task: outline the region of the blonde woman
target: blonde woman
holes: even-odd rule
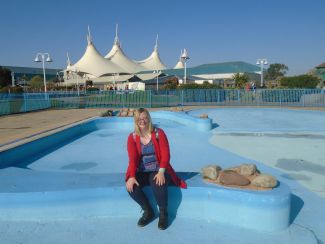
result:
[[[146,196],[142,190],[142,187],[146,185],[150,185],[152,189],[159,208],[159,215],[158,228],[163,230],[168,227],[168,215],[167,210],[168,194],[167,187],[170,181],[171,180],[177,187],[186,188],[186,183],[178,177],[170,164],[170,153],[168,140],[163,130],[159,128],[154,128],[150,115],[147,109],[141,108],[135,111],[134,120],[134,131],[128,137],[127,146],[129,161],[129,163],[126,174],[126,188],[132,199],[138,203],[143,210],[143,214],[138,222],[138,226],[143,227],[152,221],[154,217],[154,212]]]

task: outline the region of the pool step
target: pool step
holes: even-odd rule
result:
[[[275,189],[267,191],[261,191],[245,190],[226,188],[203,182],[200,175],[196,175],[187,180],[188,185],[188,189],[183,189],[173,186],[169,187],[169,214],[171,218],[180,217],[229,224],[250,229],[273,232],[285,229],[289,226],[290,210],[290,203],[291,195],[288,186],[282,183]],[[131,200],[125,188],[123,181],[110,187],[105,187],[52,191],[0,193],[0,220],[10,220],[14,221],[31,220],[35,221],[50,220],[65,220],[80,219],[92,217],[110,217],[114,218],[127,217],[139,217],[141,211],[135,202]],[[150,188],[144,187],[154,207],[154,198]]]

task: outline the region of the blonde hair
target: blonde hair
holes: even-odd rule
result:
[[[145,113],[147,115],[148,121],[148,128],[150,133],[154,130],[153,123],[152,125],[152,120],[150,114],[148,110],[144,108],[140,108],[136,110],[134,114],[134,130],[137,135],[141,136],[141,132],[139,127],[138,124],[138,120],[140,116],[141,113]]]

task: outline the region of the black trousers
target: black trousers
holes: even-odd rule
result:
[[[141,207],[143,209],[147,208],[149,204],[149,202],[147,198],[142,189],[142,187],[150,185],[152,189],[157,203],[160,209],[161,208],[167,208],[168,196],[168,190],[167,188],[170,182],[170,178],[169,174],[165,172],[165,184],[161,186],[157,185],[155,181],[153,179],[157,172],[138,172],[136,175],[136,180],[138,181],[139,185],[138,187],[135,183],[132,191],[134,192],[129,192],[129,194],[133,200],[137,202]]]

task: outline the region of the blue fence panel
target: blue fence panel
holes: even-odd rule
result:
[[[0,115],[25,112],[42,109],[53,108],[60,109],[83,108],[103,108],[126,107],[162,107],[196,105],[204,106],[207,105],[233,106],[325,106],[325,97],[324,90],[318,89],[259,89],[255,91],[214,89],[187,89],[185,90],[133,91],[95,91],[86,93],[82,91],[78,94],[76,91],[70,92],[32,93],[12,94],[0,94]]]

